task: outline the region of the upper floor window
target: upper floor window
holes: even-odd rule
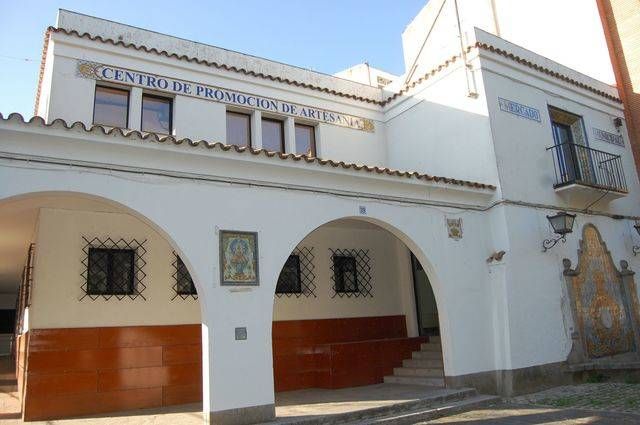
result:
[[[172,134],[172,99],[164,97],[146,94],[144,94],[142,98],[142,109],[141,130],[145,132],[168,134]]]
[[[127,128],[128,124],[129,91],[126,90],[100,86],[96,86],[95,93],[93,123],[101,125],[123,128]]]
[[[299,124],[295,124],[295,137],[296,153],[312,157],[316,157],[315,136],[315,127],[308,125]]]
[[[587,142],[582,117],[550,106],[549,111],[551,122],[554,141],[560,174],[563,180],[572,181],[581,179],[581,175],[589,172],[590,158],[587,151],[580,146],[587,146]]]
[[[268,151],[279,152],[284,152],[284,125],[283,121],[267,118],[262,118],[262,148]]]
[[[227,111],[226,116],[226,143],[232,145],[249,147],[251,139],[251,115],[232,111]]]

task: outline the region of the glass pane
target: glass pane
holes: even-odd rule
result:
[[[157,133],[170,134],[172,129],[171,126],[172,100],[167,98],[154,97],[146,95],[148,96],[143,96],[142,107],[142,131]]]
[[[333,256],[334,267],[334,271],[336,282],[336,290],[339,292],[358,292],[355,258],[346,256]]]
[[[130,250],[113,250],[112,252],[111,289],[111,293],[116,294],[129,294],[133,293],[133,273],[134,251]]]
[[[87,279],[87,292],[90,294],[102,294],[107,293],[108,285],[108,266],[109,256],[107,250],[90,248],[89,251],[89,259]]]
[[[196,289],[189,272],[180,257],[177,257],[177,269],[176,273],[177,285],[177,292],[181,295],[185,295],[196,294]]]
[[[226,139],[228,144],[240,146],[250,146],[250,123],[251,117],[250,115],[232,112],[227,112],[226,118],[227,120]]]
[[[276,293],[301,293],[300,264],[299,255],[290,255],[284,265],[279,276],[276,289]]]
[[[283,122],[274,120],[262,119],[262,148],[269,151],[278,152],[283,152],[284,136]]]
[[[296,153],[309,156],[315,156],[315,128],[312,126],[297,124],[295,126],[295,133]]]
[[[104,87],[96,87],[94,109],[93,123],[103,125],[123,128],[127,128],[128,101],[129,91]]]

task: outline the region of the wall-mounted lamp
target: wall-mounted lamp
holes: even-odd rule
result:
[[[576,215],[561,211],[552,216],[546,216],[555,233],[559,235],[555,238],[550,238],[543,241],[543,252],[545,252],[557,244],[561,239],[563,243],[566,241],[566,234],[571,233],[572,231]]]
[[[623,124],[622,119],[623,118],[617,117],[613,120],[615,128],[617,129],[621,128]]]
[[[634,256],[640,253],[640,246],[633,246],[632,248]],[[639,235],[640,235],[640,221],[636,221],[634,227]]]

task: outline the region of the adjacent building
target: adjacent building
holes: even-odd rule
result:
[[[639,268],[640,186],[622,93],[615,87],[510,41],[526,40],[513,20],[523,14],[501,1],[431,0],[403,33],[406,74],[397,77],[363,63],[332,76],[61,9],[56,25],[46,30],[34,117],[0,116],[0,238],[2,291],[17,294],[15,353],[24,420],[38,420],[201,401],[210,423],[254,423],[274,418],[274,392],[308,388],[341,388],[385,382],[476,388],[481,392],[511,395],[584,378],[591,370],[626,371],[639,359],[640,313],[633,271]],[[578,28],[598,10],[584,7],[572,22]],[[608,58],[603,28],[597,50]],[[600,66],[597,77],[605,80],[612,67]],[[571,67],[591,69],[574,55]]]

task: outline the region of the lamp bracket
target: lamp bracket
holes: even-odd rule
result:
[[[564,244],[566,241],[566,235],[564,234],[554,238],[545,239],[542,244],[543,248],[542,252],[546,252],[547,251],[553,247],[561,240]]]

